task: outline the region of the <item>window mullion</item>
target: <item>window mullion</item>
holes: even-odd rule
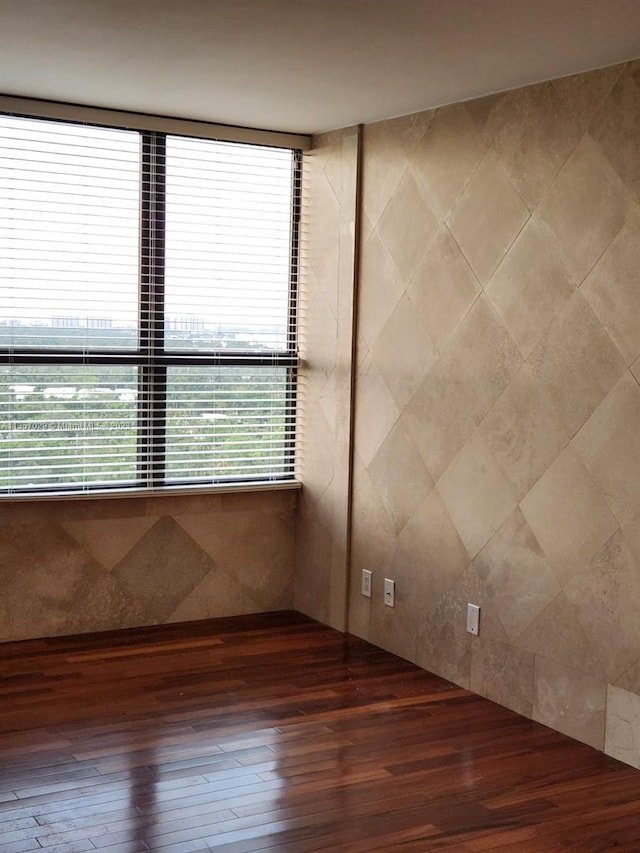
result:
[[[166,370],[161,357],[164,351],[165,297],[166,166],[166,139],[162,133],[142,133],[141,225],[140,335],[140,348],[143,359],[140,376],[139,474],[147,486],[160,486],[165,479],[166,434]]]

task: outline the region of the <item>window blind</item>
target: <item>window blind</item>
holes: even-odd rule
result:
[[[0,116],[0,494],[93,492],[102,490],[274,482],[292,478],[295,417],[296,345],[295,339],[299,186],[299,151],[16,116]]]

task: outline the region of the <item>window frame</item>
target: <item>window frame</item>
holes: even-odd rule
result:
[[[310,146],[308,137],[275,132],[223,127],[185,120],[162,120],[152,116],[134,116],[142,121],[110,122],[107,117],[121,118],[128,115],[95,108],[70,107],[47,102],[35,112],[7,107],[7,103],[20,100],[0,96],[0,114],[36,120],[55,121],[139,132],[141,138],[138,324],[138,345],[136,350],[88,349],[0,346],[0,365],[46,366],[99,365],[138,367],[138,428],[136,481],[131,483],[113,482],[15,487],[0,490],[0,500],[124,496],[166,494],[178,491],[201,493],[208,491],[288,487],[295,487],[296,404],[298,364],[297,336],[302,183],[302,153]],[[292,196],[286,349],[255,352],[250,350],[213,350],[193,352],[166,347],[164,302],[166,203],[166,139],[174,136],[290,149],[292,156]],[[167,479],[165,470],[167,410],[167,371],[172,366],[282,368],[287,370],[285,434],[282,475]],[[167,124],[167,129],[156,129],[158,122]],[[94,120],[82,120],[86,113]]]

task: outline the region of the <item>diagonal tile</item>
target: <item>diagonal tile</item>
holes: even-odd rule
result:
[[[560,593],[561,589],[553,571],[549,565],[543,552],[520,510],[516,509],[507,519],[474,560],[472,567],[480,578],[510,640],[514,642]]]
[[[636,200],[640,202],[640,65],[635,61],[626,66],[608,95],[601,110],[596,113],[589,127],[590,133],[598,143],[606,158],[623,182],[633,194]]]
[[[404,408],[434,362],[436,353],[426,328],[423,314],[419,313],[405,294],[399,301],[372,349],[373,357],[400,411]]]
[[[610,508],[622,526],[636,515],[640,506],[640,388],[631,375],[627,372],[573,439],[572,444],[603,494]]]
[[[553,320],[566,304],[574,290],[569,274],[554,249],[553,241],[543,234],[534,219],[530,219],[485,288],[485,292],[495,307],[509,332],[525,357],[529,356],[546,331]]]
[[[210,558],[191,538],[173,518],[163,517],[157,522],[115,568],[113,572],[129,595],[139,603],[147,619],[153,622],[164,622],[181,602],[214,566]],[[159,571],[162,571],[162,584],[158,583]]]
[[[636,214],[629,219],[582,285],[581,290],[613,341],[629,365],[640,356],[640,287],[638,283],[638,271],[640,267],[640,215]]]
[[[603,748],[604,734],[606,691],[606,680],[594,677],[540,656],[536,656],[534,678],[534,696],[533,719],[599,750]]]
[[[401,137],[397,132],[394,121],[383,121],[363,126],[362,145],[366,153],[362,168],[362,199],[363,209],[372,226],[375,227],[395,190],[408,164]]]
[[[404,566],[404,574],[411,581],[415,572],[425,578],[428,594],[419,604],[426,611],[432,611],[443,594],[458,579],[468,564],[468,559],[465,549],[457,531],[437,490],[432,490],[416,509],[398,537],[398,546],[394,563]]]
[[[400,181],[379,221],[378,232],[381,240],[393,259],[405,285],[409,280],[424,250],[437,229],[437,220],[425,201],[413,175],[407,169]]]
[[[619,687],[608,685],[606,711],[606,724],[604,752],[608,755],[636,768],[640,768],[640,696]]]
[[[374,344],[393,311],[404,291],[405,287],[388,253],[382,244],[377,233],[373,233],[364,245],[361,254],[360,269],[358,320],[359,331],[370,349]]]
[[[356,377],[357,393],[354,416],[355,444],[365,465],[369,464],[398,418],[400,413],[372,357],[370,355],[361,366]]]
[[[465,391],[468,408],[479,423],[503,391],[522,364],[522,355],[486,296],[481,296],[474,304],[455,333],[448,341],[446,355],[450,362],[452,372]]]
[[[563,425],[550,399],[533,375],[529,366],[525,363],[480,425],[480,431],[487,445],[509,480],[519,498],[523,498],[565,447],[571,436]]]
[[[452,371],[450,358],[443,356],[438,361],[417,390],[405,411],[407,428],[433,479],[439,478],[452,460],[476,428],[477,424],[468,403],[465,387]]]
[[[439,218],[443,219],[448,214],[486,152],[486,145],[476,129],[468,112],[461,103],[437,109],[419,145],[415,147],[410,161],[412,169],[425,188],[430,203]]]
[[[66,522],[61,526],[102,566],[110,570],[134,547],[153,525],[156,520],[152,517],[135,517],[128,518]]]
[[[370,476],[395,527],[396,533],[399,533],[432,488],[433,482],[405,427],[402,418],[393,427],[368,467]]]
[[[554,86],[563,98],[567,108],[584,130],[593,122],[599,120],[599,111],[609,93],[621,75],[624,66],[615,65],[606,68],[561,78],[552,81]]]
[[[518,713],[530,718],[532,714],[533,699],[534,659],[533,655],[510,644],[488,639],[480,635],[472,644],[471,649],[470,690]]]
[[[625,371],[624,360],[581,293],[576,292],[552,324],[547,334],[530,357],[529,362],[534,375],[551,399],[569,433],[574,434],[595,410]]]
[[[577,609],[561,591],[553,600],[531,623],[520,635],[515,642],[518,646],[532,653],[583,672],[601,677],[605,676],[603,665],[579,619]]]
[[[565,594],[576,608],[579,619],[596,652],[599,656],[609,681],[614,682],[639,658],[640,628],[637,616],[640,605],[640,565],[626,544],[619,530],[593,559],[587,570],[571,580],[566,586]]]
[[[572,116],[551,82],[508,91],[492,111],[489,120],[489,133],[493,124],[497,128],[492,135],[494,148],[514,185],[531,211],[538,205],[546,189],[576,146],[582,134],[581,126]]]
[[[575,575],[586,571],[592,559],[608,539],[616,532],[618,525],[604,498],[573,448],[568,446],[533,488],[521,503],[522,512],[556,572],[558,578],[563,586]]]
[[[582,139],[561,170],[535,212],[537,222],[547,228],[557,242],[564,263],[576,284],[580,284],[602,254],[620,230],[632,209],[632,203],[623,185],[595,143],[587,133]]]
[[[481,288],[474,274],[448,229],[444,224],[437,233],[419,263],[407,289],[407,294],[416,308],[420,313],[428,333],[435,346],[440,349],[446,340],[456,329],[481,292]]]
[[[470,557],[474,557],[500,527],[515,508],[517,503],[515,494],[480,436],[477,432],[467,443],[437,482],[437,489],[445,504]]]
[[[517,235],[529,217],[529,211],[492,153],[486,155],[466,187],[447,219],[448,226],[481,283],[486,283],[511,246]]]

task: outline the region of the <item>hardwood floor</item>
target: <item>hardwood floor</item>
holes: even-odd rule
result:
[[[348,853],[433,851],[640,851],[640,772],[452,685],[358,639],[342,635],[292,612],[71,638],[0,645],[0,852],[131,853],[148,850],[181,853],[206,851],[302,853],[328,850]]]

